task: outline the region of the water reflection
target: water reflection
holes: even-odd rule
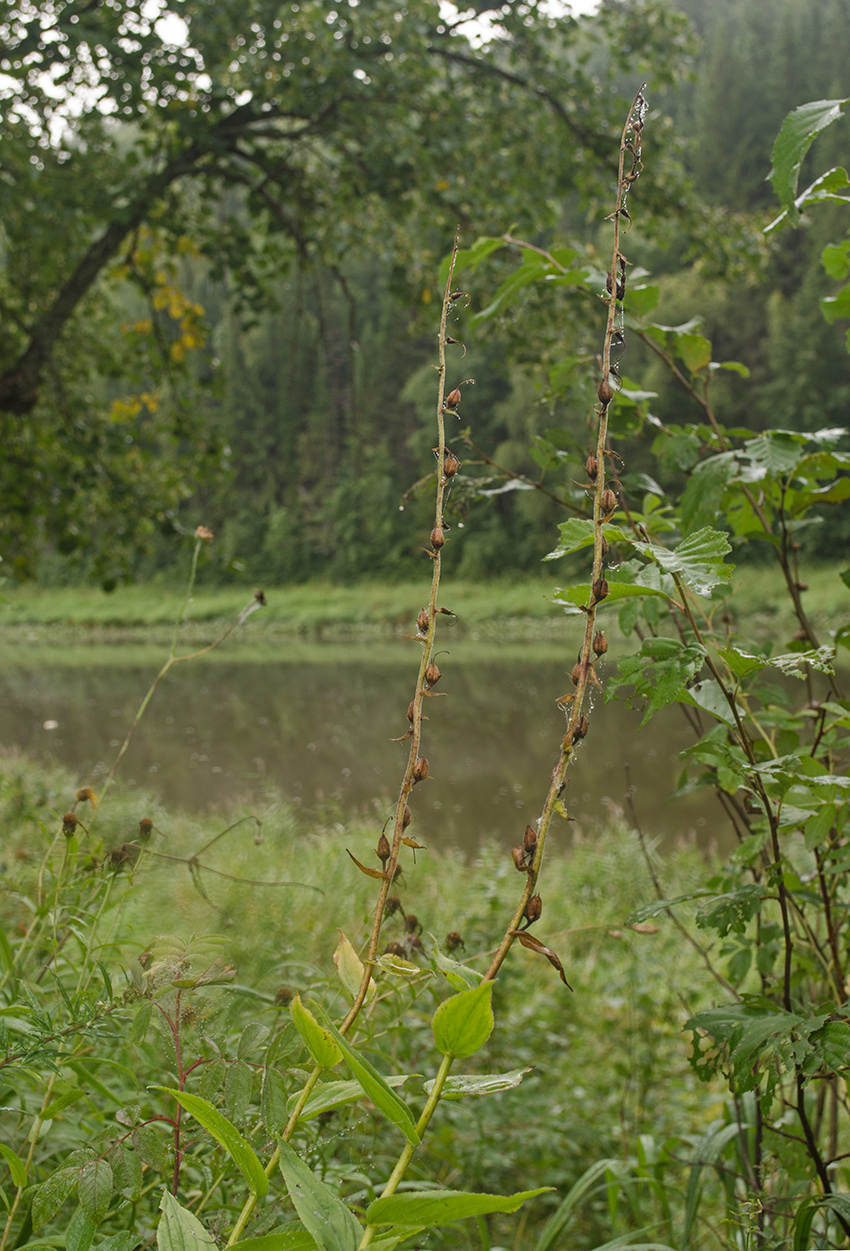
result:
[[[235,652],[215,662],[192,663],[173,670],[156,693],[122,765],[123,781],[153,791],[168,806],[199,813],[260,802],[277,793],[308,808],[372,815],[378,825],[391,813],[409,744],[390,741],[405,733],[416,664],[416,654],[395,645],[311,648],[306,659],[282,660]],[[426,700],[425,748],[432,776],[410,798],[419,841],[470,848],[491,835],[512,844],[539,811],[564,727],[564,716],[554,702],[569,686],[563,652],[538,646],[481,650],[465,644],[440,657],[442,694]],[[0,744],[69,766],[83,785],[107,772],[161,657],[146,658],[115,648],[87,656],[83,649],[62,655],[60,664],[41,650],[6,667],[0,698]],[[673,838],[697,834],[701,842],[728,837],[712,800],[697,796],[666,804],[681,769],[677,753],[689,741],[686,724],[674,707],[638,733],[639,716],[619,702],[607,705],[597,696],[589,735],[581,747],[564,797],[571,815],[586,829],[622,805],[627,764],[636,790],[635,800],[646,834]],[[569,839],[568,829],[560,823],[559,836]]]

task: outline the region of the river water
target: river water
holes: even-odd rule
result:
[[[199,814],[280,797],[337,820],[366,815],[379,827],[392,811],[409,744],[391,741],[404,734],[419,661],[416,644],[302,645],[222,652],[174,668],[159,685],[117,775],[124,785],[148,790],[168,807]],[[494,837],[510,846],[539,812],[566,723],[556,698],[571,689],[568,675],[575,657],[550,644],[477,645],[463,640],[437,659],[443,672],[438,697],[427,699],[423,746],[432,777],[411,795],[415,834],[421,842],[473,851],[482,839]],[[70,767],[79,785],[102,783],[163,655],[157,649],[115,647],[17,650],[5,659],[0,695],[0,745]],[[640,715],[619,701],[608,703],[596,692],[588,736],[579,749],[564,798],[577,827],[588,833],[621,808],[629,776],[639,821],[648,837],[727,842],[729,835],[715,800],[703,794],[667,803],[682,768],[678,752],[692,740],[680,709],[672,707],[639,732]]]

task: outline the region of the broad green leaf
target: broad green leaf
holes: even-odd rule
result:
[[[641,549],[654,560],[666,572],[679,575],[689,588],[699,595],[708,595],[715,586],[728,582],[734,572],[734,566],[723,562],[723,556],[731,550],[727,536],[708,526],[684,537],[674,550],[651,543]]]
[[[441,1053],[456,1058],[466,1058],[476,1053],[488,1039],[494,1027],[494,1020],[491,1005],[493,982],[488,981],[475,988],[455,995],[439,1005],[432,1020],[432,1027],[436,1046]]]
[[[847,203],[846,197],[840,193],[850,186],[850,180],[846,170],[840,167],[833,167],[818,178],[795,199],[792,212],[795,212],[810,204],[825,202]],[[777,231],[787,221],[792,220],[787,210],[783,210],[764,230],[765,237]],[[797,224],[799,218],[795,217],[793,224]]]
[[[270,1035],[270,1031],[268,1027],[257,1022],[251,1022],[244,1029],[240,1037],[237,1049],[237,1055],[239,1059],[245,1059],[253,1049],[266,1041]]]
[[[553,560],[567,554],[593,545],[595,528],[592,519],[573,518],[559,525],[561,539],[556,549],[545,556],[543,560]],[[615,525],[603,526],[603,535],[609,543],[621,541],[632,541],[633,536]]]
[[[353,999],[359,990],[365,970],[364,966],[352,945],[343,931],[339,929],[340,939],[333,956],[334,963],[341,982]],[[370,976],[366,997],[367,1002],[373,998],[377,989],[374,981]]]
[[[634,583],[624,583],[609,581],[609,596],[597,607],[603,607],[607,604],[635,597],[653,596],[668,600],[669,596],[663,591]],[[590,585],[575,585],[564,588],[557,588],[552,602],[577,610],[589,602],[591,589]]]
[[[153,1006],[152,1000],[148,999],[144,999],[138,1008],[134,1018],[131,1034],[132,1041],[136,1043],[140,1043],[144,1041],[146,1035],[150,1024]]]
[[[498,288],[490,304],[472,317],[471,324],[476,326],[510,304],[517,293],[530,284],[544,278],[548,273],[552,273],[552,267],[543,259],[531,254],[533,259],[527,261],[511,274]]]
[[[335,1067],[342,1060],[342,1054],[329,1031],[320,1024],[310,1010],[302,1004],[300,997],[297,993],[290,1004],[290,1013],[292,1021],[308,1048],[314,1060],[321,1068],[328,1069]]]
[[[768,666],[769,662],[761,657],[752,655],[731,646],[717,649],[718,653],[726,663],[735,677],[742,678],[753,672],[758,672]]]
[[[23,1160],[9,1147],[0,1142],[0,1153],[6,1160],[10,1169],[14,1185],[19,1188],[24,1188],[27,1184],[27,1175],[26,1166]]]
[[[465,268],[475,269],[480,263],[495,251],[506,246],[504,238],[499,237],[479,237],[471,248],[458,250],[455,258],[454,273],[457,274]],[[450,256],[443,259],[439,271],[439,286],[444,289],[448,277],[450,261]]]
[[[96,1226],[79,1206],[72,1216],[67,1228],[65,1243],[66,1251],[89,1251],[96,1231]]]
[[[333,1108],[356,1102],[366,1097],[364,1090],[360,1083],[355,1081],[338,1081],[319,1084],[315,1087],[301,1113],[299,1121],[309,1120]],[[396,1075],[385,1079],[390,1087],[400,1087],[408,1080],[410,1075]],[[290,1114],[299,1096],[294,1094],[287,1103]]]
[[[477,1075],[451,1075],[446,1079],[441,1092],[441,1098],[450,1100],[470,1096],[478,1097],[501,1092],[519,1086],[526,1074],[534,1070],[531,1066],[499,1074]],[[429,1095],[434,1083],[433,1079],[424,1083],[424,1089]]]
[[[658,899],[649,904],[641,906],[629,913],[623,924],[629,926],[641,923],[654,918],[667,910],[682,903],[709,896],[712,892],[705,890],[698,890],[667,899]]]
[[[726,724],[734,726],[736,722],[729,704],[716,680],[712,678],[707,678],[688,687],[679,698],[680,702],[693,703]],[[743,708],[739,710],[743,717]]]
[[[641,320],[657,307],[660,297],[660,288],[655,285],[648,285],[640,287],[635,287],[630,285],[627,289],[627,294],[625,307],[628,313]]]
[[[266,1067],[264,1071],[261,1096],[261,1113],[263,1124],[268,1134],[272,1136],[284,1127],[288,1118],[287,1110],[288,1106],[287,1087],[283,1076],[276,1068]]]
[[[227,1065],[225,1081],[225,1104],[228,1115],[234,1119],[241,1119],[245,1114],[251,1099],[253,1080],[253,1071],[246,1061],[239,1059]]]
[[[81,1166],[78,1193],[80,1206],[94,1225],[100,1224],[107,1212],[113,1191],[113,1174],[109,1163],[103,1159],[93,1159]]]
[[[291,1199],[301,1222],[324,1251],[357,1251],[363,1232],[361,1226],[350,1211],[329,1186],[318,1178],[284,1139],[278,1138],[280,1153],[280,1168]]]
[[[273,1233],[243,1240],[235,1244],[243,1251],[314,1251],[317,1245],[315,1240],[300,1223],[292,1222],[291,1226]]]
[[[162,1216],[157,1227],[157,1239],[158,1251],[215,1251],[217,1244],[212,1234],[207,1231],[195,1215],[183,1207],[166,1189],[159,1205],[162,1212]]]
[[[86,1091],[76,1087],[64,1092],[49,1104],[42,1114],[42,1120],[47,1121],[51,1120],[66,1108],[72,1105],[81,1099],[86,1097]]]
[[[675,337],[674,350],[675,354],[681,358],[689,372],[694,374],[707,367],[711,360],[711,342],[703,336],[694,334],[679,334]]]
[[[850,285],[846,285],[838,291],[835,295],[823,297],[820,302],[822,313],[827,322],[831,323],[841,319],[850,318]]]
[[[850,238],[837,245],[827,245],[822,252],[822,264],[828,276],[836,280],[842,280],[850,276]]]
[[[34,1229],[38,1229],[53,1217],[69,1196],[77,1187],[79,1180],[79,1169],[75,1167],[58,1169],[36,1190],[31,1211],[31,1218]]]
[[[749,921],[759,912],[765,900],[764,887],[756,883],[747,883],[735,891],[716,897],[697,911],[696,922],[698,927],[715,929],[723,938],[732,930],[736,933],[743,934]]]
[[[847,103],[847,98],[841,99],[813,101],[803,105],[787,115],[774,143],[771,155],[772,167],[768,177],[779,200],[788,213],[788,220],[795,226],[799,220],[799,212],[794,203],[799,172],[803,160],[816,135],[839,118],[843,105]]]
[[[245,1178],[252,1192],[260,1198],[268,1192],[268,1178],[254,1150],[235,1126],[211,1104],[197,1095],[162,1086],[151,1086],[170,1095],[204,1127],[227,1151]]]
[[[420,1141],[412,1115],[406,1105],[394,1092],[385,1079],[365,1058],[360,1052],[356,1051],[331,1023],[328,1028],[352,1073],[374,1105],[393,1123],[398,1127],[410,1143],[416,1146]]]
[[[371,1203],[366,1212],[366,1219],[369,1225],[405,1225],[440,1226],[473,1216],[485,1215],[489,1213],[512,1213],[529,1199],[550,1191],[553,1187],[542,1187],[508,1196],[451,1191],[414,1191],[380,1198]]]

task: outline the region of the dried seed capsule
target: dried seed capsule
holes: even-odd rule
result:
[[[407,716],[408,720],[412,723],[414,719],[414,701],[411,701],[408,708],[407,712]]]
[[[603,557],[607,556],[609,549],[609,545],[607,541],[603,535],[601,545],[601,551]]]
[[[531,896],[527,902],[524,912],[524,915],[529,925],[538,920],[542,913],[542,901],[540,896],[536,894]]]
[[[406,950],[404,946],[396,942],[391,942],[386,945],[383,955],[393,955],[402,958],[406,956]]]
[[[405,915],[400,899],[396,896],[389,896],[386,902],[385,909],[385,915],[388,917],[393,915],[397,912],[401,912],[402,915]]]
[[[408,914],[405,916],[404,925],[405,931],[410,934],[421,933],[422,929],[421,923],[418,921],[418,917],[414,914]]]
[[[71,837],[75,832],[76,828],[79,824],[79,820],[73,812],[66,812],[62,819],[62,829],[66,837]]]
[[[430,619],[429,614],[427,609],[423,608],[418,615],[417,620],[417,624],[418,630],[422,633],[426,633],[429,627]]]
[[[390,857],[391,852],[390,843],[386,837],[382,832],[376,850],[376,855],[381,861],[384,868],[386,867],[386,863]]]
[[[413,775],[414,783],[427,779],[429,772],[429,763],[426,757],[419,757],[415,762],[413,769]]]
[[[290,988],[283,986],[278,989],[275,996],[275,1006],[280,1007],[285,1007],[289,1005],[294,997],[294,993]]]
[[[611,400],[613,396],[613,391],[609,381],[604,378],[599,384],[597,390],[597,394],[600,401],[603,405],[607,405]]]
[[[431,532],[430,539],[433,550],[439,551],[444,546],[446,541],[443,529],[436,525]]]
[[[405,829],[411,824],[412,816],[409,806],[405,804],[402,820],[402,828]]]
[[[460,467],[458,459],[452,452],[447,452],[445,457],[443,469],[445,478],[451,478],[456,475]]]
[[[436,685],[441,676],[441,672],[436,663],[432,662],[426,667],[425,676],[426,685],[429,689]]]
[[[583,715],[580,719],[573,732],[573,741],[575,742],[579,741],[585,737],[587,733],[589,724],[587,717]]]
[[[518,845],[512,848],[511,854],[515,867],[518,871],[525,872],[527,868],[524,849],[522,845]]]
[[[537,844],[537,834],[533,827],[528,825],[525,831],[523,841],[523,846],[526,853],[533,853]]]
[[[610,513],[616,510],[618,503],[617,497],[614,491],[607,487],[603,492],[600,502],[601,509],[604,514]]]
[[[452,952],[463,946],[465,950],[465,945],[461,935],[456,931],[452,931],[445,936],[444,945],[448,952]]]
[[[600,602],[608,596],[609,592],[609,586],[605,578],[601,577],[594,581],[592,587],[592,591],[595,602]]]
[[[460,388],[456,388],[445,398],[445,408],[452,410],[456,409],[461,399],[461,393]]]
[[[582,671],[580,662],[576,662],[571,672],[571,680],[573,684],[577,686],[580,680]]]
[[[98,807],[98,801],[96,795],[91,787],[86,787],[79,790],[76,795],[76,801],[79,802],[89,801],[92,805],[93,808]]]
[[[594,652],[597,656],[605,655],[608,649],[608,643],[603,632],[599,631],[594,635],[592,647]]]
[[[587,458],[585,466],[586,472],[588,476],[591,480],[595,480],[598,472],[598,463],[596,457],[591,453]]]
[[[139,835],[140,841],[145,842],[149,839],[153,829],[153,823],[151,819],[146,817],[141,819],[139,822]]]

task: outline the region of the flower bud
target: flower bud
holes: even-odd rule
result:
[[[199,524],[194,531],[194,537],[199,540],[209,543],[213,542],[214,535],[212,531],[207,527]]]

